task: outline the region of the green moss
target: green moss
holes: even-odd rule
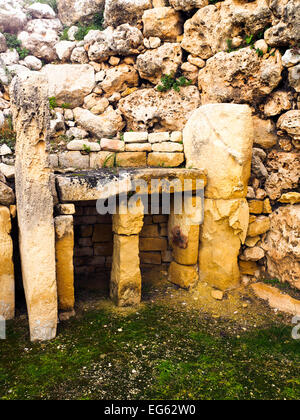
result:
[[[300,343],[291,339],[291,328],[278,323],[260,331],[254,329],[237,335],[230,320],[215,321],[195,310],[185,310],[147,303],[143,308],[125,315],[117,311],[101,309],[86,313],[79,317],[59,325],[59,335],[55,340],[44,343],[29,343],[27,321],[16,320],[8,323],[7,340],[0,342],[0,399],[212,399],[300,399],[300,393]]]

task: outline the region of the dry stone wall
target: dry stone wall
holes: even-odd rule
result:
[[[300,175],[300,3],[296,0],[256,1],[229,0],[213,2],[206,0],[76,1],[58,0],[58,10],[54,10],[48,5],[37,2],[30,6],[23,0],[0,1],[0,204],[8,208],[15,204],[14,178],[15,173],[14,136],[11,124],[11,106],[10,85],[15,75],[41,72],[48,80],[48,96],[51,107],[51,117],[47,147],[50,153],[50,165],[55,170],[99,168],[113,166],[189,167],[188,151],[184,150],[181,133],[194,111],[202,105],[216,103],[249,104],[254,122],[254,147],[252,153],[252,167],[246,195],[250,211],[249,229],[239,256],[239,264],[246,283],[262,272],[296,284],[299,277],[299,234],[293,235],[293,247],[287,245],[286,234],[276,220],[279,213],[288,232],[291,226],[290,217],[300,201],[299,179]],[[283,260],[293,262],[293,279],[289,279],[281,264]],[[236,192],[217,199],[245,199]],[[238,159],[233,159],[232,173],[237,175]],[[211,151],[198,157],[208,160],[215,154]],[[99,27],[99,16],[104,11],[103,28]],[[273,251],[280,244],[281,253]],[[213,183],[208,186],[208,192],[213,188]]]

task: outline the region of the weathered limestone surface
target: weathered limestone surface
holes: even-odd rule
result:
[[[182,61],[182,51],[179,43],[165,43],[165,44],[156,49],[146,51],[145,53],[138,56],[136,66],[141,78],[148,80],[153,83],[159,83],[161,79],[162,75],[176,73]]]
[[[298,151],[287,153],[281,151],[273,150],[268,154],[266,164],[269,174],[266,180],[265,189],[267,193],[272,200],[278,199],[285,190],[293,189],[298,187],[300,176],[300,154]]]
[[[174,214],[174,207],[172,208],[169,220],[168,232],[170,245],[173,250],[173,256],[176,262],[182,265],[193,265],[197,264],[199,255],[199,245],[200,225],[202,222],[202,204],[200,198],[198,202],[195,197],[189,200],[182,214]],[[197,205],[194,211],[192,207]]]
[[[227,41],[239,36],[243,33],[255,34],[264,29],[271,22],[271,13],[268,7],[266,0],[257,0],[249,2],[230,0],[225,0],[218,4],[202,7],[195,13],[191,19],[186,21],[184,28],[184,35],[182,47],[191,53],[204,59],[209,58],[220,51],[227,49]]]
[[[182,22],[182,18],[179,12],[176,12],[173,8],[169,7],[159,7],[151,9],[145,11],[142,18],[144,26],[144,37],[158,37],[163,40],[168,41],[175,42],[178,36],[182,34],[183,29]]]
[[[0,205],[9,205],[14,204],[15,200],[15,196],[14,192],[9,186],[4,183],[0,181]]]
[[[209,0],[170,0],[170,4],[175,10],[179,10],[188,11],[195,9],[199,9],[208,5],[209,4]]]
[[[248,48],[244,48],[230,53],[224,52],[220,52],[208,60],[205,67],[199,71],[199,87],[202,91],[201,97],[202,104],[231,102],[238,103],[251,103],[260,101],[274,90],[279,84],[282,78],[282,72],[283,68],[279,51],[276,51],[274,55],[267,58],[258,57],[255,49]]]
[[[246,199],[224,200],[218,200],[206,199],[204,207],[205,211],[204,219],[204,223],[202,227],[199,260],[200,280],[209,284],[222,290],[230,289],[235,287],[239,284],[240,278],[238,263],[238,257],[240,250],[241,244],[245,242],[249,220],[249,209]]]
[[[51,192],[50,173],[48,166],[48,157],[46,151],[46,140],[50,117],[49,112],[47,83],[45,78],[39,73],[22,74],[14,80],[11,87],[12,108],[15,128],[17,133],[16,154],[16,189],[19,231],[19,238],[23,280],[25,290],[31,335],[31,340],[47,340],[55,337],[57,325],[57,296],[55,258],[55,236],[53,216],[53,200]]]
[[[267,253],[267,265],[269,274],[274,277],[279,279],[284,282],[288,282],[295,287],[300,289],[300,205],[290,205],[281,207],[270,215],[270,229],[263,243],[263,247]]]
[[[104,18],[104,22],[106,26],[112,26],[116,27],[122,24],[130,22],[132,24],[136,24],[141,21],[142,16],[145,10],[152,8],[152,4],[151,0],[138,0],[140,1],[132,0],[106,0],[105,3]]]
[[[182,168],[145,168],[140,169],[136,168],[120,169],[117,171],[108,171],[108,168],[97,170],[85,173],[85,177],[80,174],[73,174],[65,176],[57,175],[56,180],[60,198],[64,202],[87,201],[101,199],[107,199],[108,197],[132,191],[133,185],[133,180],[143,180],[147,182],[150,189],[152,179],[173,181],[175,179],[179,179],[182,183],[187,179],[192,180],[194,190],[196,187],[196,179],[202,180],[205,187],[207,179],[205,171],[194,169],[190,170]],[[112,153],[106,152],[102,152],[108,155],[113,155]]]
[[[120,100],[118,108],[124,116],[127,123],[127,130],[140,131],[155,127],[155,129],[175,131],[173,130],[182,130],[188,119],[194,110],[198,108],[200,104],[200,95],[198,89],[194,86],[187,86],[181,88],[180,92],[175,92],[173,89],[167,92],[159,92],[155,89],[141,89]]]
[[[300,17],[300,4],[298,0],[272,0],[270,3],[270,7],[274,15],[274,19],[273,26],[267,30],[265,34],[265,38],[268,44],[272,46],[288,46],[295,45],[299,42],[300,34],[300,27],[299,23]]]
[[[109,27],[103,31],[92,31],[85,37],[85,41],[87,48],[91,43],[88,53],[90,60],[102,62],[107,60],[108,57],[118,55],[126,56],[130,54],[139,54],[139,47],[144,39],[139,29],[126,23],[117,27],[116,29]]]
[[[262,283],[256,283],[251,286],[255,294],[260,298],[267,301],[270,306],[271,307],[280,311],[294,315],[299,315],[300,311],[300,304],[299,300],[293,298],[281,292],[276,288],[266,284]]]
[[[0,316],[7,320],[14,318],[15,310],[15,292],[13,259],[13,243],[10,235],[11,227],[11,223],[10,212],[8,208],[0,205]]]
[[[139,305],[141,298],[141,278],[139,252],[139,235],[123,236],[115,234],[114,237],[113,262],[110,286],[110,295],[113,301],[119,306],[130,306]]]
[[[125,205],[120,205],[118,209],[118,214],[113,215],[113,232],[119,235],[124,235],[128,236],[133,235],[138,235],[141,231],[143,226],[144,218],[144,207],[140,202],[140,206],[136,207],[134,213],[130,212]]]
[[[183,136],[183,140],[186,158],[186,167],[200,168],[208,170],[208,183],[205,193],[206,198],[223,199],[241,198],[246,197],[248,182],[250,176],[253,138],[253,125],[250,108],[246,105],[224,104],[209,104],[201,107],[193,113],[184,130]]]
[[[57,216],[55,219],[56,247],[56,271],[57,285],[59,309],[61,310],[71,312],[74,308],[75,301],[74,292],[74,267],[73,263],[74,247],[73,215],[64,215],[62,216]]]
[[[170,263],[169,272],[169,277],[168,277],[170,282],[175,284],[182,288],[187,289],[189,289],[195,286],[199,280],[199,276],[196,265],[192,266],[182,265],[175,262]]]
[[[55,65],[49,64],[43,68],[42,73],[47,77],[49,85],[48,92],[48,97],[55,97],[59,106],[66,103],[73,107],[80,106],[82,105],[85,97],[90,94],[95,86],[95,78],[93,66],[82,64],[84,65],[76,64],[67,64]]]
[[[98,138],[113,136],[124,127],[124,123],[121,116],[119,112],[115,111],[112,107],[108,107],[104,113],[100,115],[96,115],[86,109],[79,108],[75,108],[74,113],[75,119],[77,123],[92,134]]]
[[[79,22],[85,22],[93,19],[94,15],[102,10],[104,6],[104,0],[58,0],[58,7],[59,17],[63,24],[67,26],[71,26],[73,24]]]

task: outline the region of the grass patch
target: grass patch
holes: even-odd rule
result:
[[[8,339],[0,343],[0,399],[215,399],[300,399],[300,343],[291,339],[291,328],[279,323],[259,331],[255,330],[241,333],[239,338],[229,327],[231,321],[216,321],[202,315],[196,310],[180,310],[156,304],[146,304],[144,308],[124,315],[119,312],[105,309],[92,311],[60,325],[58,338],[50,342],[33,344],[28,341],[27,322],[18,320],[8,323]]]
[[[4,124],[0,129],[0,145],[6,144],[8,146],[13,150],[15,149],[16,138],[16,134],[14,131],[12,122],[12,118],[10,117],[5,120]]]

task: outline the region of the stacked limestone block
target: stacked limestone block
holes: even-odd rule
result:
[[[119,306],[131,306],[138,305],[141,300],[141,276],[139,252],[139,234],[142,230],[144,217],[144,207],[140,204],[135,213],[127,212],[127,208],[121,205],[117,214],[113,216],[114,247],[113,252],[113,258],[110,287],[110,295],[113,301]]]
[[[76,129],[69,132],[75,135],[79,136],[79,138],[71,140],[66,145],[66,151],[61,151],[58,155],[50,154],[51,164],[55,168],[93,169],[98,169],[108,167],[178,167],[182,165],[185,159],[183,151],[182,136],[182,131],[152,133],[144,132],[131,132],[119,133],[119,135],[113,138],[102,138],[97,141],[91,141],[88,137],[80,138],[89,135],[85,130]]]
[[[184,145],[188,166],[206,169],[208,174],[208,182],[205,190],[204,223],[201,231],[199,260],[200,274],[200,279],[219,289],[224,290],[236,287],[240,281],[240,273],[238,265],[238,257],[241,245],[245,242],[249,223],[249,207],[246,199],[248,182],[250,176],[253,139],[253,125],[250,107],[245,105],[218,104],[203,106],[193,114],[184,131]]]

